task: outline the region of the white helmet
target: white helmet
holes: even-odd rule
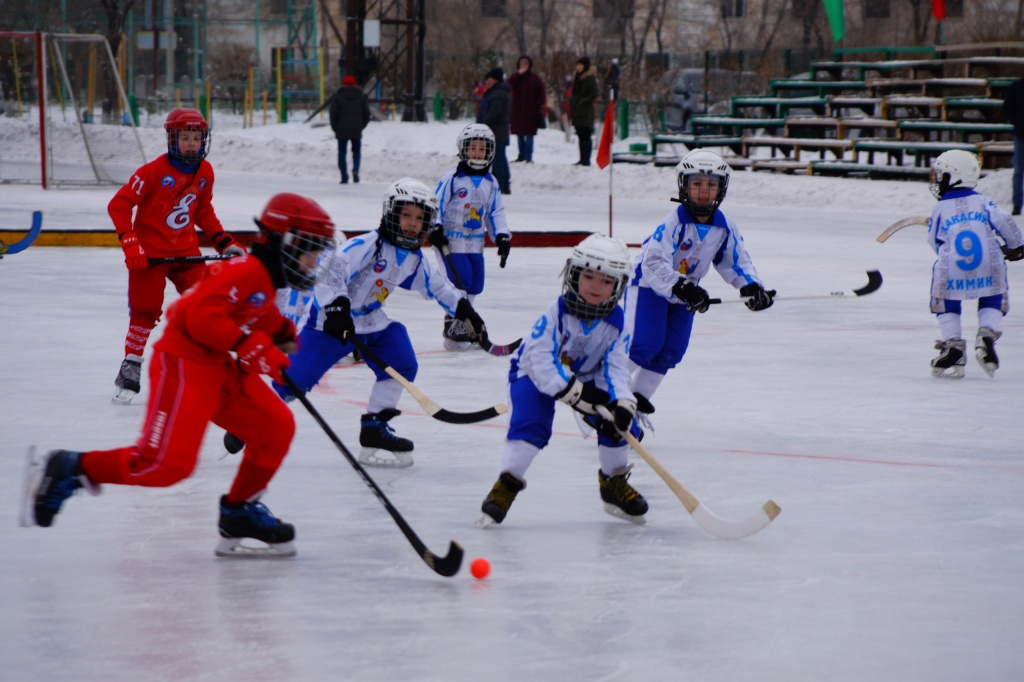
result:
[[[975,188],[980,177],[980,164],[975,154],[962,150],[949,150],[938,156],[932,164],[930,178],[930,188],[935,198],[941,198],[947,192],[953,189],[971,189]]]
[[[687,153],[676,167],[677,183],[680,201],[691,215],[695,217],[712,216],[724,199],[728,188],[731,172],[729,165],[717,153],[707,150],[694,150]],[[688,184],[693,178],[700,176],[709,176],[718,181],[718,191],[715,199],[706,204],[697,204],[691,201],[688,191]]]
[[[628,249],[623,242],[602,235],[592,234],[577,245],[567,260],[563,273],[563,300],[571,312],[581,319],[587,321],[605,317],[610,314],[623,295],[629,279],[630,267],[630,257]],[[595,304],[586,301],[579,295],[579,280],[581,273],[586,270],[595,271],[615,278],[615,286],[610,296],[603,302]]]
[[[483,170],[491,164],[495,155],[496,143],[494,133],[488,126],[483,124],[474,123],[466,126],[459,134],[457,140],[458,158],[470,168],[477,170]],[[481,140],[485,142],[485,159],[470,159],[468,147],[470,142],[475,140]]]
[[[427,230],[431,227],[438,212],[438,198],[424,183],[412,178],[403,178],[393,183],[388,189],[384,198],[381,232],[383,238],[397,247],[409,250],[419,249]],[[424,213],[420,232],[414,236],[407,236],[401,228],[400,219],[403,207],[410,203],[420,207]]]

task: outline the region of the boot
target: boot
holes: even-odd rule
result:
[[[413,465],[412,452],[415,446],[411,440],[398,437],[388,422],[402,413],[394,408],[387,408],[377,413],[367,413],[362,416],[359,442],[363,449],[358,459],[361,463],[371,466],[402,468]],[[378,455],[381,450],[391,454],[385,458]]]
[[[610,514],[638,524],[644,524],[644,516],[648,510],[648,505],[645,499],[628,482],[631,465],[618,470],[615,474],[609,476],[599,469],[599,482],[601,498],[604,502],[605,511]]]
[[[237,503],[230,503],[225,495],[220,498],[219,532],[222,539],[216,550],[216,555],[224,557],[251,556],[279,557],[294,556],[295,552],[291,543],[295,537],[295,530],[292,524],[285,523],[275,517],[265,505],[257,501]],[[241,544],[243,539],[252,539],[265,543],[265,547],[255,548]]]
[[[116,390],[112,402],[119,404],[128,404],[140,390],[142,356],[130,354],[124,358],[115,381]]]
[[[39,484],[34,493],[34,510],[35,522],[38,526],[45,527],[51,526],[55,517],[59,512],[64,502],[73,495],[87,483],[98,492],[98,488],[89,482],[81,470],[80,461],[82,453],[63,450],[53,450],[48,455]]]
[[[963,339],[956,338],[945,341],[937,341],[935,347],[941,353],[931,361],[933,377],[958,378],[963,378],[966,362],[965,353],[966,345]]]
[[[998,356],[995,351],[995,342],[1001,337],[1002,333],[994,331],[987,327],[980,327],[977,334],[975,349],[975,357],[984,370],[990,377],[994,376],[995,371],[999,366]]]
[[[501,524],[517,494],[525,488],[525,482],[518,479],[508,472],[502,472],[485,499],[481,507],[482,514],[477,523],[481,528],[493,524]]]

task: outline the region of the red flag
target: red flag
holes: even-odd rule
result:
[[[611,147],[614,135],[615,100],[610,99],[603,126],[596,159],[597,166],[602,169],[608,166],[611,161]]]
[[[946,17],[945,0],[932,0],[932,12],[937,21],[943,21]]]

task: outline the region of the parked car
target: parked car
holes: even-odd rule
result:
[[[766,87],[764,80],[758,73],[747,71],[737,71],[722,69],[685,68],[677,71],[669,76],[670,87],[665,98],[665,129],[679,131],[687,129],[690,116],[697,114],[728,114],[730,98],[739,95],[764,94]]]

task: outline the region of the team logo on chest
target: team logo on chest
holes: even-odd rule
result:
[[[387,268],[388,264],[387,260],[382,258],[376,261],[373,267],[373,271],[378,274],[382,272]]]
[[[201,191],[205,189],[209,181],[205,178],[201,178],[198,182],[198,189]]]
[[[265,292],[259,291],[252,294],[246,301],[247,306],[253,308],[260,308],[266,303],[266,296]]]
[[[162,177],[161,182],[161,187],[166,188],[173,188],[175,185],[175,179],[171,176],[167,175]]]
[[[462,199],[465,199],[468,194],[466,188],[459,188],[457,192],[458,197]]]

